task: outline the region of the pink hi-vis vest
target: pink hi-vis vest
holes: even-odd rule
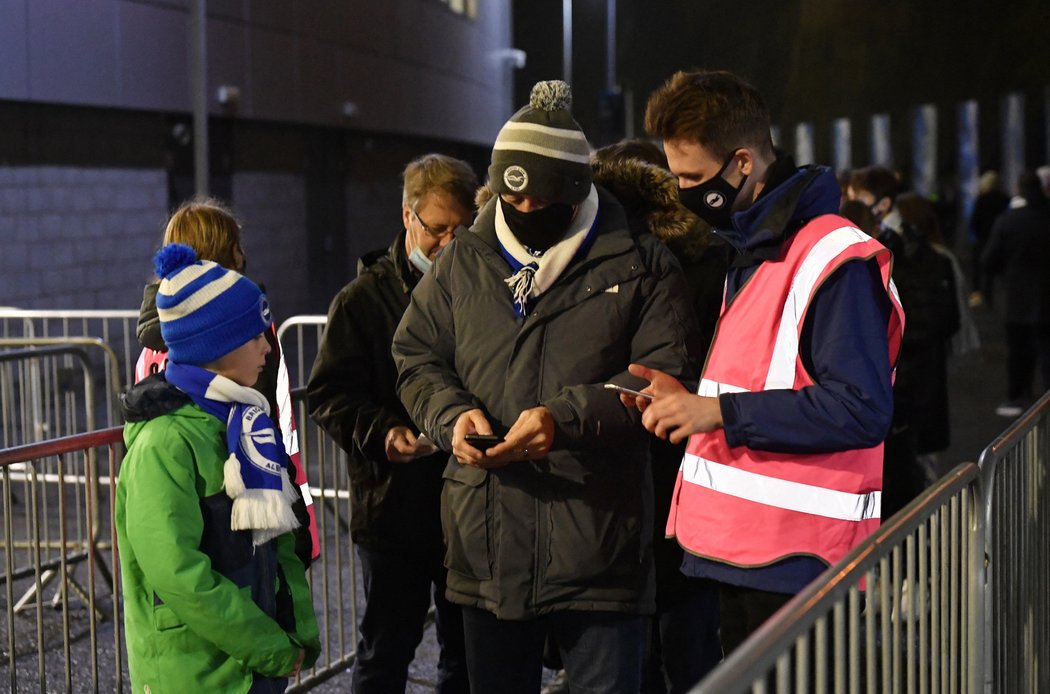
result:
[[[883,446],[831,453],[795,454],[753,450],[746,446],[728,447],[723,429],[691,436],[678,474],[666,533],[695,555],[745,567],[766,565],[790,555],[814,555],[833,565],[880,525]],[[815,384],[799,357],[799,339],[811,300],[824,281],[846,261],[876,259],[893,308],[888,325],[889,349],[887,369],[893,369],[900,347],[905,315],[890,276],[890,251],[837,215],[826,215],[809,222],[790,239],[779,260],[763,262],[729,304],[723,308],[698,392],[702,396],[781,389],[797,390]]]

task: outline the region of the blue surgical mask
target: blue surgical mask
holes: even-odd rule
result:
[[[421,251],[419,246],[415,246],[408,257],[409,262],[418,270],[422,273],[426,275],[434,262]]]

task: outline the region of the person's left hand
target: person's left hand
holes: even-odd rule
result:
[[[658,437],[677,445],[694,433],[710,432],[723,426],[719,399],[715,397],[705,397],[693,394],[684,388],[676,379],[661,372],[636,364],[631,364],[628,369],[631,374],[649,380],[651,384],[642,391],[653,393],[653,399],[647,402],[640,398],[631,398],[642,413],[642,423],[646,430]]]
[[[505,436],[503,442],[487,450],[485,457],[478,465],[482,467],[499,467],[512,462],[545,457],[549,453],[554,441],[554,425],[553,418],[548,408],[544,406],[538,406],[523,411]]]

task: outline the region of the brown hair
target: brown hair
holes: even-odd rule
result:
[[[866,191],[872,194],[876,203],[887,197],[893,200],[900,186],[897,178],[894,173],[887,168],[876,165],[855,170],[850,176],[848,186],[853,189]]]
[[[210,197],[197,196],[185,202],[171,215],[165,229],[163,243],[183,243],[193,248],[200,259],[213,261],[227,268],[238,270],[235,249],[240,247],[240,224],[230,208],[220,200]]]
[[[410,161],[402,173],[403,187],[403,204],[414,210],[426,194],[434,190],[439,190],[449,195],[466,210],[470,211],[474,209],[474,194],[479,185],[477,177],[472,168],[464,161],[441,154],[431,153]]]
[[[930,242],[943,245],[944,241],[935,208],[930,201],[915,193],[907,192],[898,196],[895,203],[902,220]]]
[[[648,101],[645,117],[645,128],[650,135],[665,140],[695,141],[719,158],[727,158],[737,147],[754,147],[767,154],[772,154],[769,111],[762,97],[755,88],[729,71],[679,71],[653,92]]]

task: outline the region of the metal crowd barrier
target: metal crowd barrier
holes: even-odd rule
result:
[[[119,574],[113,549],[116,544],[113,516],[115,498],[112,485],[124,450],[120,428],[116,427],[0,451],[0,488],[3,524],[3,569],[4,613],[0,678],[7,676],[11,693],[36,688],[41,692],[63,691],[121,691],[126,678],[119,607]]]
[[[65,338],[0,338],[0,445],[6,447],[50,439],[116,425],[121,422],[116,400],[121,386],[114,368],[117,358],[112,349],[98,338],[69,337]],[[103,371],[110,379],[100,382],[99,371]]]
[[[106,383],[116,382],[126,384],[133,383],[134,367],[141,349],[136,332],[138,310],[28,310],[0,307],[0,339],[29,338],[97,338],[110,347],[116,356],[115,362],[104,361],[104,378]]]
[[[359,601],[364,600],[359,573],[349,534],[350,496],[345,454],[308,415],[305,399],[305,388],[297,388],[292,391],[300,443],[300,458],[310,483],[322,552],[308,572],[320,631],[322,652],[315,666],[308,672],[302,673],[297,681],[287,690],[292,693],[307,691],[322,682],[347,670],[354,662],[358,637]]]
[[[302,315],[289,318],[278,327],[277,336],[281,344],[293,388],[306,385],[314,359],[317,353],[327,320],[327,315]]]
[[[984,522],[987,530],[988,584],[986,610],[987,656],[988,678],[993,692],[1050,692],[1050,555],[1050,392],[985,449],[980,458],[985,495]]]
[[[947,692],[1007,694],[1050,691],[1050,592],[1046,588],[1050,562],[1050,399],[1050,392],[981,453],[980,464],[963,463],[927,490],[836,565],[789,602],[692,691],[705,694],[785,692]]]

